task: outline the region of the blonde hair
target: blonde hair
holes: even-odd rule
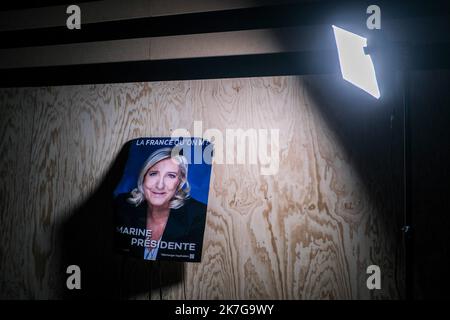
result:
[[[188,180],[187,182],[188,168],[188,163],[186,158],[182,155],[172,155],[172,148],[161,148],[152,153],[142,166],[137,182],[137,187],[131,191],[131,197],[127,199],[128,202],[137,206],[141,204],[145,200],[144,195],[143,184],[145,176],[149,169],[159,161],[170,158],[174,160],[178,165],[180,169],[180,182],[176,192],[169,205],[170,209],[177,209],[183,206],[185,201],[190,197],[190,188]]]

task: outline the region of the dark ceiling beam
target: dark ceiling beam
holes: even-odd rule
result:
[[[307,74],[321,74],[339,72],[335,52],[302,52],[300,53],[285,53],[199,58],[139,61],[62,66],[38,67],[0,70],[0,87],[31,86],[68,85],[87,84],[133,82],[223,78],[260,76]]]
[[[228,10],[133,19],[84,24],[81,25],[81,30],[69,30],[64,26],[35,29],[6,31],[0,32],[0,48],[10,48],[39,46],[101,41],[190,34],[258,29],[287,27],[307,25],[333,24],[352,25],[365,29],[366,9],[373,1],[318,1],[314,2]],[[445,0],[432,0],[428,1],[376,1],[382,9],[382,19],[401,19],[431,16],[441,16],[450,15],[450,3]],[[62,11],[62,18],[67,17]]]

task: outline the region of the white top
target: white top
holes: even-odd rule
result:
[[[152,248],[145,247],[144,254],[144,259],[147,260],[156,260],[158,252],[159,247],[160,239],[159,239],[156,246]]]

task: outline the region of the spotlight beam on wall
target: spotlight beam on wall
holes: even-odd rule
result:
[[[336,42],[341,72],[343,79],[365,91],[377,99],[380,98],[380,93],[376,77],[374,66],[370,55],[365,53],[364,49],[367,45],[367,39],[358,35],[336,26],[332,25]]]

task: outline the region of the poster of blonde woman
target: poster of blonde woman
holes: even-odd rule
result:
[[[207,141],[199,138],[180,138],[176,139],[170,138],[141,138],[130,141],[129,153],[121,181],[114,191],[115,217],[115,247],[119,252],[147,260],[165,260],[193,262],[201,262],[202,249],[206,218],[209,187],[211,172],[211,161],[203,156],[212,145]]]

